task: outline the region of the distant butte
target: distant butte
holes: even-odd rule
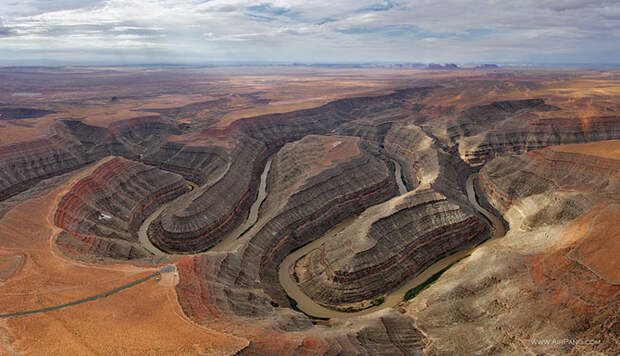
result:
[[[482,64],[475,67],[473,68],[476,69],[496,69],[500,67],[496,64]]]
[[[432,64],[428,64],[426,68],[428,69],[435,70],[453,70],[460,69],[457,65],[452,63],[448,63],[443,65],[439,64],[431,63]]]

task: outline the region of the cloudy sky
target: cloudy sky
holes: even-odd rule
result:
[[[74,64],[191,63],[268,61],[301,62],[452,62],[461,63],[484,62],[515,63],[596,63],[618,64],[620,60],[620,1],[574,0],[396,0],[277,0],[271,1],[199,0],[0,0],[0,64]]]

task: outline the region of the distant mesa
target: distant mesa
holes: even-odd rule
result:
[[[496,69],[500,67],[496,64],[482,64],[477,66],[473,69]]]
[[[301,67],[333,68],[367,68],[390,69],[412,69],[423,68],[426,66],[422,63],[417,63],[412,63],[315,63],[311,64],[297,63],[292,63],[292,66]]]
[[[39,118],[46,115],[56,113],[55,111],[30,108],[0,108],[0,120],[19,120],[24,119]]]
[[[114,96],[110,98],[109,102],[112,103],[116,103],[120,101],[120,99],[116,96]]]
[[[426,68],[428,69],[435,70],[452,70],[461,69],[455,64],[451,63],[447,63],[443,65],[434,63],[430,63],[432,64],[428,64]]]

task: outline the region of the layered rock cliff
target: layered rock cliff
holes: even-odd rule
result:
[[[620,137],[620,116],[585,117],[584,119],[555,117],[547,118],[525,118],[521,117],[513,122],[508,122],[476,136],[464,139],[461,143],[460,150],[461,154],[466,161],[472,165],[479,165],[497,156],[509,154],[517,154],[550,146],[566,144],[592,142],[604,140],[616,139]]]
[[[459,89],[448,87],[418,87],[381,95],[338,100],[313,109],[243,118],[223,128],[208,120],[194,127],[174,121],[210,107],[208,102],[172,110],[153,110],[167,117],[149,116],[120,121],[104,129],[75,120],[60,120],[45,139],[0,148],[0,199],[5,201],[42,180],[76,170],[110,155],[120,156],[100,165],[92,174],[76,183],[60,202],[54,219],[60,231],[55,243],[66,256],[88,262],[129,261],[136,263],[164,261],[145,248],[135,233],[149,215],[149,241],[170,254],[192,254],[176,261],[180,279],[176,292],[183,311],[193,322],[249,340],[240,354],[414,354],[426,347],[430,353],[545,352],[542,348],[524,345],[535,337],[594,337],[598,332],[608,339],[598,350],[608,353],[615,338],[618,274],[612,263],[617,246],[612,223],[617,221],[618,165],[615,159],[569,151],[533,150],[555,144],[601,140],[620,136],[617,115],[566,116],[566,110],[537,99],[499,101],[475,106],[424,102],[430,94],[447,95]],[[497,248],[481,248],[447,272],[439,281],[407,305],[408,316],[389,308],[363,316],[338,315],[327,321],[300,313],[296,302],[279,283],[279,269],[286,257],[311,242],[318,245],[290,270],[307,296],[326,307],[337,308],[367,302],[387,294],[441,258],[485,241],[491,228],[465,194],[465,180],[482,165],[476,187],[480,203],[503,213],[512,231]],[[15,274],[17,263],[6,258],[8,267],[0,267],[0,279]],[[259,184],[262,173],[266,176],[266,200]],[[537,304],[530,319],[526,306]],[[571,313],[548,312],[569,307]],[[183,177],[195,185],[191,193]],[[337,234],[327,233],[334,227],[341,228]]]
[[[211,289],[209,303],[215,308],[243,317],[267,315],[273,312],[273,305],[287,306],[289,302],[278,283],[277,266],[292,250],[309,242],[336,224],[370,206],[394,196],[397,192],[389,160],[381,159],[373,149],[362,144],[360,153],[351,159],[322,168],[300,165],[300,158],[294,154],[304,152],[285,147],[275,158],[270,173],[273,177],[270,193],[258,223],[244,238],[238,249],[231,253],[221,254],[207,253],[200,258],[201,270],[196,278]],[[279,174],[299,169],[299,173],[282,182],[288,176]],[[303,139],[299,145],[309,145],[311,140]]]
[[[4,200],[30,188],[42,180],[74,170],[87,164],[89,160],[72,153],[79,150],[79,144],[62,138],[58,136],[1,147],[0,148],[0,189],[0,200]]]
[[[61,200],[54,215],[55,224],[65,230],[58,237],[56,242],[61,251],[76,258],[89,260],[97,258],[130,259],[146,258],[151,254],[138,242],[137,231],[144,219],[162,204],[175,198],[189,190],[181,176],[138,163],[119,158],[114,158],[98,167],[91,175],[77,182]]]
[[[302,289],[315,300],[325,305],[336,306],[372,299],[390,290],[405,280],[414,276],[436,261],[461,249],[469,248],[487,238],[486,224],[470,210],[449,202],[445,196],[428,188],[421,188],[397,200],[384,205],[382,211],[371,211],[376,209],[370,209],[344,230],[298,261],[295,271]]]
[[[212,185],[200,190],[200,195],[188,197],[177,202],[163,213],[149,228],[149,235],[154,243],[161,249],[165,251],[183,253],[203,251],[213,246],[228,233],[243,222],[247,216],[251,204],[256,198],[260,174],[271,151],[264,143],[249,138],[243,138],[230,155],[230,165],[219,180]]]
[[[169,135],[178,131],[177,127],[169,121],[156,117],[141,117],[117,122],[106,128],[88,125],[76,120],[63,120],[56,124],[48,137],[32,141],[0,147],[0,200],[4,200],[29,188],[42,180],[69,172],[110,155],[119,156],[157,166],[163,169],[180,173],[188,179],[199,184],[220,173],[226,167],[228,156],[223,148],[215,146],[192,146],[180,143],[171,143],[166,140]]]
[[[180,303],[185,313],[201,324],[221,327],[240,336],[250,335],[253,340],[269,340],[275,337],[279,343],[263,342],[251,342],[240,354],[293,354],[303,352],[311,354],[350,353],[390,354],[399,353],[410,354],[421,348],[422,336],[408,319],[395,312],[386,312],[378,318],[360,318],[352,329],[347,325],[334,326],[328,331],[314,326],[307,317],[290,309],[290,301],[278,283],[278,266],[291,251],[311,241],[331,227],[371,205],[384,201],[395,195],[397,191],[390,160],[380,155],[377,149],[350,137],[308,136],[302,140],[287,144],[274,156],[269,174],[268,185],[269,194],[262,206],[259,221],[242,237],[237,246],[221,252],[208,252],[185,259],[179,263],[180,283],[177,288]],[[303,334],[287,333],[304,330]]]
[[[604,153],[617,147],[617,141],[586,145],[569,150],[550,148],[516,156],[496,158],[483,167],[480,174],[480,189],[486,193],[490,201],[504,216],[510,225],[507,235],[484,246],[447,272],[430,288],[414,299],[407,307],[408,313],[431,341],[424,350],[429,353],[547,353],[578,354],[596,352],[606,354],[616,352],[618,340],[617,306],[620,294],[620,278],[612,255],[618,248],[617,224],[620,196],[620,160]],[[601,154],[582,153],[595,145]]]

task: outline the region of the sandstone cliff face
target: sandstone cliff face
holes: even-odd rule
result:
[[[155,117],[142,117],[116,122],[108,128],[92,126],[73,120],[64,120],[58,123],[49,137],[29,142],[0,147],[0,200],[4,200],[29,188],[41,180],[69,172],[110,155],[120,156],[133,160],[140,160],[167,170],[180,173],[190,180],[199,184],[211,177],[218,174],[225,168],[227,156],[223,149],[216,147],[192,147],[181,144],[166,144],[168,135],[178,130],[171,122]]]
[[[465,139],[461,143],[460,150],[464,159],[472,165],[479,165],[497,156],[509,154],[517,154],[550,146],[575,143],[582,143],[620,138],[620,116],[606,116],[604,117],[591,117],[586,119],[570,118],[536,118],[529,120],[521,120],[527,124],[518,126],[512,123],[508,123],[503,127],[496,127],[480,135]]]
[[[167,142],[153,152],[144,155],[141,161],[146,164],[156,166],[164,170],[177,173],[181,175],[186,179],[198,185],[202,185],[206,183],[210,177],[215,177],[221,174],[227,167],[229,157],[225,149],[215,146],[192,146],[174,142]]]
[[[364,214],[349,227],[327,242],[298,261],[296,270],[302,288],[309,296],[325,305],[337,305],[362,301],[373,298],[392,289],[406,279],[418,274],[431,264],[443,257],[477,243],[489,237],[485,231],[486,225],[468,209],[449,202],[445,196],[428,188],[420,188],[385,207],[382,212]]]
[[[29,142],[0,147],[0,193],[0,200],[4,200],[29,188],[44,179],[71,171],[84,165],[89,162],[71,152],[79,149],[77,144],[58,136]]]
[[[54,218],[55,224],[65,230],[57,239],[58,247],[65,253],[81,259],[93,259],[99,257],[106,257],[116,259],[135,259],[147,257],[151,255],[141,247],[136,233],[144,219],[163,203],[173,199],[189,190],[181,176],[138,163],[119,158],[115,158],[99,166],[90,176],[77,182],[59,203]]]
[[[393,125],[386,134],[384,143],[384,147],[387,152],[395,156],[401,164],[402,170],[402,177],[408,188],[412,190],[420,184],[427,184],[436,178],[439,174],[438,155],[440,154],[433,144],[433,140],[424,133],[418,126],[412,125]]]
[[[312,173],[311,167],[298,165],[299,159],[294,156],[295,150],[286,149],[276,155],[270,175],[276,176],[291,169],[298,169],[304,172],[296,177],[306,177],[292,184],[297,189],[288,191],[288,197],[274,190],[285,189],[292,185],[277,183],[269,188],[271,193],[265,204],[266,213],[261,214],[261,221],[245,238],[240,247],[232,253],[216,254],[206,253],[199,261],[203,265],[197,278],[214,290],[209,293],[223,296],[209,301],[214,307],[242,317],[263,316],[273,312],[273,305],[288,306],[288,301],[279,284],[277,277],[277,266],[294,249],[308,243],[334,225],[372,205],[396,195],[397,189],[388,161],[383,160],[370,148],[362,145],[360,154],[353,158]],[[285,200],[284,204],[275,201],[272,196]]]
[[[617,195],[620,190],[620,183],[617,178],[617,160],[568,152],[563,152],[551,149],[545,149],[518,156],[497,158],[485,166],[480,173],[480,181],[485,194],[496,208],[504,212],[517,201],[534,195],[557,190],[575,190],[587,192],[595,192],[613,197]]]
[[[135,263],[162,262],[141,246],[135,232],[148,215],[167,204],[148,229],[153,244],[170,253],[191,254],[178,260],[180,279],[176,291],[185,315],[199,324],[248,339],[248,346],[239,354],[415,354],[424,347],[432,353],[512,352],[545,351],[525,345],[532,336],[585,336],[613,333],[617,325],[613,307],[618,302],[618,277],[613,265],[599,262],[614,259],[615,240],[601,237],[616,231],[608,225],[617,220],[618,160],[544,149],[517,156],[507,156],[555,144],[620,137],[618,118],[612,115],[563,120],[557,108],[537,99],[503,101],[467,108],[419,105],[436,88],[420,87],[378,96],[339,100],[314,109],[239,119],[225,129],[201,126],[190,137],[177,135],[189,127],[178,125],[171,119],[177,114],[192,115],[201,106],[161,111],[168,119],[150,116],[121,121],[105,129],[70,120],[60,122],[49,137],[22,145],[0,147],[0,200],[5,200],[44,179],[77,169],[109,155],[118,156],[75,185],[60,203],[54,220],[63,230],[56,239],[59,249],[69,257],[90,262],[129,260]],[[318,321],[296,311],[278,280],[278,267],[290,253],[324,235],[330,228],[342,224],[344,230],[299,260],[295,270],[304,291],[316,301],[333,308],[380,297],[442,257],[486,240],[489,236],[487,221],[473,211],[464,191],[466,177],[484,163],[476,190],[507,218],[513,232],[496,248],[482,249],[455,266],[431,288],[408,304],[409,316],[390,308],[347,320]],[[269,160],[268,196],[260,207],[257,222],[248,222],[251,207],[258,197],[260,177]],[[397,166],[408,191],[398,197]],[[593,221],[587,228],[599,233],[584,234],[579,225]],[[537,304],[532,318],[524,319],[531,304]],[[559,230],[559,224],[574,224],[573,231]],[[189,193],[183,178],[198,185]],[[549,312],[570,307],[571,313]],[[610,340],[600,350],[610,350]],[[595,319],[598,329],[587,323]],[[561,236],[575,237],[563,242]]]
[[[545,104],[544,99],[533,99],[502,101],[496,102],[486,105],[472,107],[463,111],[456,120],[451,121],[447,128],[447,134],[452,142],[457,142],[460,138],[465,137],[474,136],[480,133],[493,128],[498,123],[512,117],[516,114],[522,114],[526,112],[536,112],[557,110],[558,108]]]
[[[185,253],[203,251],[213,246],[226,234],[230,232],[244,221],[248,213],[250,206],[256,197],[260,174],[270,153],[269,148],[261,142],[248,138],[243,138],[231,154],[229,166],[220,180],[200,191],[200,195],[196,197],[188,197],[166,210],[149,228],[149,234],[156,245],[164,251]]]
[[[440,280],[407,305],[408,313],[431,341],[425,350],[430,353],[562,353],[579,354],[596,351],[611,354],[617,350],[618,334],[617,306],[620,298],[620,280],[610,254],[618,246],[617,225],[620,191],[620,161],[616,159],[551,149],[544,149],[517,156],[496,158],[484,166],[480,174],[480,186],[494,206],[503,213],[511,228],[504,238],[490,242],[444,274]]]
[[[231,251],[221,252],[208,252],[186,259],[178,265],[182,280],[177,288],[180,303],[184,311],[193,319],[204,325],[216,324],[240,336],[249,336],[254,340],[270,340],[262,334],[272,329],[279,343],[251,342],[241,354],[335,354],[339,353],[352,354],[364,353],[377,354],[410,354],[421,348],[421,335],[407,318],[393,311],[384,313],[380,318],[359,318],[352,329],[350,325],[335,326],[328,331],[313,326],[307,317],[289,309],[289,302],[277,279],[277,267],[292,250],[309,242],[335,224],[373,204],[383,201],[397,193],[389,160],[378,155],[377,150],[362,143],[354,150],[343,145],[357,145],[357,140],[345,137],[333,138],[311,136],[286,145],[274,156],[268,180],[269,195],[263,205],[259,221],[242,239],[240,246]],[[295,330],[304,330],[303,334],[287,333]]]
[[[406,118],[406,112],[402,109],[409,102],[424,97],[430,89],[429,87],[420,87],[399,90],[391,94],[368,97],[360,97],[337,100],[317,108],[296,111],[288,113],[257,116],[235,121],[232,126],[241,129],[246,135],[262,141],[272,143],[293,141],[299,139],[308,134],[325,134],[335,129],[340,125],[355,121],[362,125],[371,122],[375,125],[394,121],[398,119]],[[347,134],[344,130],[341,134]]]
[[[456,113],[445,114],[441,108],[433,108],[430,112],[416,113],[416,122],[428,128],[429,134],[436,137],[440,146],[458,149],[461,158],[471,166],[480,166],[498,156],[517,154],[550,146],[557,145],[615,139],[620,138],[620,117],[616,115],[603,115],[595,116],[575,113],[546,103],[542,98],[502,101],[471,107]],[[434,113],[443,118],[433,121],[432,126],[427,116]]]

